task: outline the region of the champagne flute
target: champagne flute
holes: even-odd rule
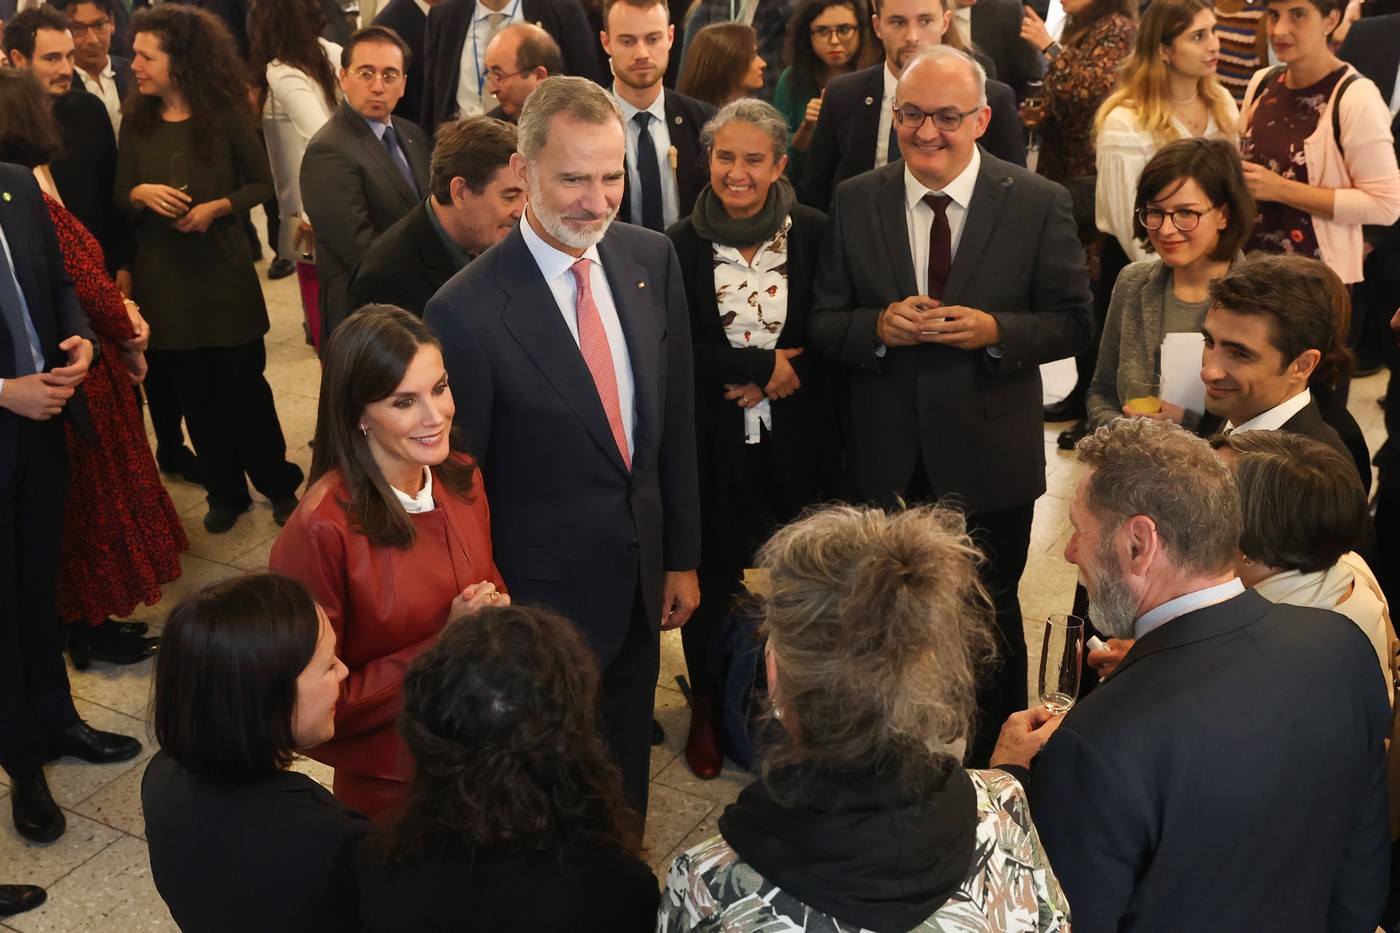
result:
[[[1040,150],[1040,136],[1038,128],[1043,116],[1044,96],[1043,81],[1028,81],[1026,95],[1020,106],[1022,111],[1023,122],[1029,123],[1027,145],[1028,152],[1034,152]]]
[[[1047,617],[1044,629],[1039,674],[1039,691],[1042,704],[1055,715],[1070,711],[1076,700],[1080,682],[1084,629],[1084,621],[1078,617],[1066,614],[1055,614]]]
[[[170,186],[184,193],[188,193],[189,181],[189,164],[187,155],[182,152],[175,152],[170,157],[170,167],[169,182]]]

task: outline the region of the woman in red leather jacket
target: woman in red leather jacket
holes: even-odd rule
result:
[[[510,602],[492,558],[487,500],[474,461],[449,447],[455,408],[438,342],[421,320],[398,308],[378,304],[361,310],[337,329],[329,344],[322,378],[310,487],[273,547],[269,568],[303,582],[326,612],[349,671],[335,713],[335,737],[307,754],[335,768],[334,792],[340,800],[382,824],[406,797],[413,765],[396,728],[404,671],[415,657],[432,646],[443,628],[488,606]]]

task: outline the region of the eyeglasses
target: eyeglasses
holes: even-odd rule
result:
[[[1155,231],[1161,228],[1165,219],[1170,218],[1176,230],[1183,232],[1189,232],[1193,230],[1199,225],[1201,218],[1216,207],[1212,206],[1205,211],[1184,208],[1173,211],[1164,211],[1160,209],[1147,207],[1138,209],[1135,214],[1141,223],[1148,231]]]
[[[386,69],[381,72],[369,67],[364,67],[348,73],[365,85],[371,85],[377,77],[381,79],[386,88],[396,86],[403,78],[403,73],[396,69]]]
[[[110,19],[104,18],[92,23],[82,23],[75,21],[70,21],[69,30],[73,38],[78,39],[87,35],[89,31],[103,32],[110,28],[112,24]]]
[[[486,73],[487,78],[498,83],[506,79],[517,76],[533,69],[522,69],[509,73],[504,73],[497,69],[488,69]]]
[[[850,38],[857,30],[857,25],[844,23],[834,26],[815,26],[810,29],[812,37],[821,40],[829,40],[833,34],[842,40]]]
[[[894,108],[894,115],[897,122],[906,129],[911,129],[915,132],[922,128],[926,120],[932,120],[936,129],[945,132],[953,132],[960,128],[966,117],[979,112],[983,108],[977,107],[964,112],[948,109],[926,112],[912,105],[905,105]]]

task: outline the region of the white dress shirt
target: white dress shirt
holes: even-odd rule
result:
[[[657,154],[661,182],[663,229],[670,228],[679,218],[679,198],[676,173],[671,167],[669,152],[672,145],[665,113],[665,95],[663,90],[646,110],[653,118],[647,127]],[[642,225],[641,181],[637,153],[640,129],[633,121],[640,110],[613,92],[623,113],[627,139],[627,165],[629,193],[630,222]]]
[[[433,490],[433,477],[430,469],[426,465],[423,469],[424,484],[417,495],[411,495],[391,485],[390,487],[400,503],[409,514],[419,514],[433,511],[436,507],[432,494]]]
[[[956,30],[959,38],[965,47],[971,48],[974,42],[972,34],[971,6],[954,7],[953,12],[952,25]]]
[[[974,146],[972,157],[965,169],[941,191],[932,191],[917,180],[907,166],[904,171],[906,198],[906,223],[911,257],[913,261],[918,293],[928,295],[928,266],[930,229],[935,216],[934,209],[922,200],[926,194],[942,194],[950,197],[951,201],[946,210],[950,236],[950,259],[955,258],[980,167],[980,150]]]
[[[82,69],[83,86],[91,93],[101,99],[106,107],[115,134],[119,136],[122,116],[122,101],[116,85],[114,69],[109,55],[103,70],[96,76]]]
[[[1267,431],[1278,430],[1289,420],[1306,407],[1311,400],[1310,390],[1305,387],[1301,393],[1260,414],[1238,426],[1227,423],[1226,430],[1232,433],[1259,430]]]
[[[880,105],[879,124],[876,136],[876,146],[874,167],[879,168],[900,157],[899,152],[889,153],[888,148],[890,130],[893,123],[892,107],[896,92],[898,78],[886,63],[883,69],[884,87]]]
[[[1154,629],[1187,613],[1223,602],[1244,592],[1245,588],[1239,578],[1232,578],[1227,582],[1169,600],[1139,617],[1134,623],[1134,637],[1139,640]]]
[[[30,351],[36,373],[43,373],[47,369],[39,338],[33,324],[24,294],[17,275],[9,244],[2,227],[0,229],[0,246],[3,250],[3,257],[8,270],[0,270],[0,274],[8,274],[13,277],[21,305],[20,312],[24,323]],[[0,392],[3,392],[4,379],[0,379]]]
[[[616,377],[621,412],[630,457],[634,454],[635,386],[625,336],[597,249],[595,245],[584,252],[583,258],[590,258],[590,286],[608,341]],[[577,316],[577,285],[570,270],[577,259],[545,242],[533,228],[528,210],[520,225],[523,238],[554,298],[560,312],[576,343],[579,339]]]
[[[498,102],[494,95],[485,90],[485,52],[492,35],[489,18],[499,12],[506,16],[500,28],[524,21],[520,8],[520,0],[516,0],[501,11],[493,11],[477,0],[472,22],[464,41],[459,66],[459,81],[456,97],[459,119],[481,115],[495,108]]]

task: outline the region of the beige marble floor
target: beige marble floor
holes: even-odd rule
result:
[[[177,929],[151,883],[139,796],[140,779],[152,747],[147,729],[151,664],[120,668],[99,664],[86,672],[72,672],[72,688],[80,713],[96,727],[141,736],[147,748],[136,761],[100,767],[65,758],[48,767],[52,791],[67,813],[68,833],[51,845],[33,845],[19,838],[9,818],[4,781],[0,771],[0,882],[40,883],[49,889],[49,902],[38,910],[6,919],[0,929],[37,933],[41,931],[164,931]],[[668,735],[667,744],[653,751],[651,800],[646,841],[654,864],[664,870],[676,853],[714,834],[717,817],[747,779],[732,765],[714,782],[694,779],[679,755],[689,717],[675,678],[684,672],[678,634],[665,634],[656,712]],[[167,587],[162,604],[141,608],[133,617],[158,626],[173,601],[207,583],[239,571],[263,570],[277,530],[267,503],[261,500],[227,535],[209,536],[200,523],[205,510],[202,489],[172,480],[168,487],[192,540],[181,578]],[[1079,471],[1071,456],[1055,449],[1057,425],[1045,430],[1048,492],[1037,504],[1029,563],[1020,588],[1035,669],[1040,623],[1048,613],[1069,611],[1076,573],[1061,557],[1070,532],[1065,511]],[[268,373],[293,459],[308,468],[319,375],[314,353],[304,345],[294,277],[265,285],[273,325],[268,336]],[[1354,384],[1351,407],[1374,446],[1382,436],[1381,412],[1374,401],[1384,388],[1384,376],[1374,376]],[[1062,394],[1073,367],[1063,362],[1046,368],[1047,395]],[[326,782],[330,770],[311,761],[297,767]]]

